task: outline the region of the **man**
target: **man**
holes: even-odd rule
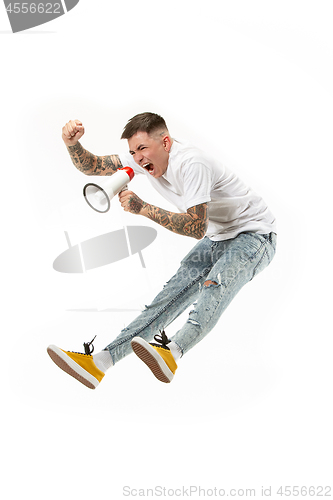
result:
[[[144,174],[155,189],[178,208],[179,214],[167,211],[143,201],[134,192],[127,190],[118,194],[123,210],[146,217],[175,233],[200,240],[182,261],[177,273],[171,278],[149,306],[102,351],[93,355],[92,342],[84,344],[85,354],[65,351],[53,345],[48,347],[48,352],[54,362],[63,370],[90,388],[96,388],[109,368],[133,351],[151,370],[160,381],[168,383],[173,379],[179,359],[205,336],[216,324],[222,313],[240,289],[271,262],[276,250],[276,233],[275,220],[264,201],[228,169],[193,146],[179,143],[171,137],[163,118],[153,113],[142,113],[129,120],[121,137],[128,140],[129,154],[104,156],[100,157],[92,154],[82,147],[79,140],[85,132],[80,120],[69,121],[63,128],[62,136],[74,164],[79,170],[88,175],[111,175],[123,166],[130,166],[136,174]],[[194,302],[194,307],[182,328],[170,340],[166,335],[164,329]]]

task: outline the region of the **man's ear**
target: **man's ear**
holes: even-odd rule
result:
[[[172,142],[171,138],[169,137],[171,136],[165,135],[163,138],[163,146],[166,151],[169,152],[171,148]]]

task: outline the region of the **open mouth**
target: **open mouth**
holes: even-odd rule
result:
[[[147,164],[142,165],[143,168],[149,172],[153,172],[154,169],[153,164],[149,163],[145,163]]]

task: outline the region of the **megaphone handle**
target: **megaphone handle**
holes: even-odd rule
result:
[[[128,185],[126,184],[119,192],[120,194],[120,192],[128,190]]]

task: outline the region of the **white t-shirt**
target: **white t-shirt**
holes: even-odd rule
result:
[[[262,198],[255,193],[252,189],[244,184],[237,176],[226,167],[208,156],[197,148],[174,140],[169,155],[169,162],[165,174],[159,178],[155,178],[137,164],[130,153],[119,155],[122,165],[131,167],[136,175],[141,174],[145,175],[153,187],[166,199],[176,206],[181,213],[186,213],[188,208],[207,202],[209,221],[206,236],[215,241],[224,240],[236,237],[241,232],[249,231],[264,234],[276,231],[275,219]]]

